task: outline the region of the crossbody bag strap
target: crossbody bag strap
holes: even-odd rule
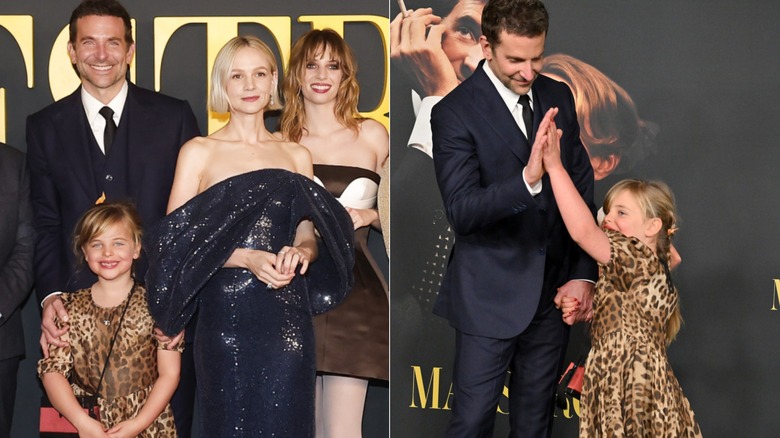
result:
[[[132,288],[128,296],[127,301],[124,307],[117,327],[111,340],[107,356],[103,368],[101,372],[99,383],[96,390],[96,396],[98,396],[101,388],[103,379],[108,366],[115,342],[118,336],[124,317],[133,295],[136,289],[136,284],[134,280]]]

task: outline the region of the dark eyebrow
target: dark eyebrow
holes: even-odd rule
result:
[[[466,26],[472,29],[477,31],[477,36],[481,35],[481,27],[474,17],[470,15],[464,15],[466,16],[461,16],[456,20],[456,24],[462,26]]]

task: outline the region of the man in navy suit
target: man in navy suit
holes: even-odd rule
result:
[[[27,117],[27,148],[36,235],[35,252],[35,286],[39,299],[43,304],[41,345],[46,355],[48,344],[64,345],[58,338],[64,333],[54,325],[54,315],[67,316],[61,301],[54,293],[67,292],[91,286],[97,279],[85,266],[76,266],[72,246],[72,234],[78,218],[99,199],[134,201],[145,227],[153,226],[165,213],[180,145],[199,134],[194,115],[188,103],[137,87],[126,80],[126,73],[135,51],[129,14],[117,0],[84,0],[71,14],[68,53],[81,80],[81,86],[72,94]],[[190,373],[184,356],[182,362],[182,383],[172,402],[180,434],[187,437],[191,422],[194,393],[194,373]],[[136,266],[136,278],[142,281],[146,268],[143,258]]]
[[[33,257],[34,235],[30,202],[29,176],[24,163],[25,159],[23,153],[0,142],[0,213],[0,438],[10,437],[17,383],[17,373],[19,364],[25,353],[25,349],[21,309],[32,289],[33,275]]]
[[[549,15],[539,0],[490,0],[483,11],[481,43],[484,59],[472,75],[434,106],[432,116],[434,165],[447,216],[456,235],[447,270],[434,310],[456,329],[456,349],[453,376],[454,395],[452,416],[446,437],[492,437],[496,408],[505,383],[506,370],[510,370],[509,399],[511,437],[550,437],[553,417],[555,386],[570,333],[555,302],[563,295],[576,296],[582,304],[588,302],[597,273],[596,264],[572,241],[565,228],[538,153],[531,154],[533,142],[545,142],[547,128],[553,124],[563,131],[561,143],[563,162],[585,201],[593,208],[593,173],[586,150],[581,143],[572,94],[566,85],[540,75]],[[565,315],[571,321],[580,315]],[[527,110],[519,102],[527,99]],[[586,314],[586,304],[578,312]]]

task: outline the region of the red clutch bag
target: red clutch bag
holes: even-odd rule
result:
[[[41,402],[39,428],[41,438],[68,437],[78,437],[78,430],[63,416],[52,406],[47,396],[43,395]],[[93,418],[99,420],[99,408],[96,397],[92,396],[76,396],[79,403],[88,415]]]
[[[581,356],[577,362],[571,362],[566,369],[559,380],[556,395],[556,401],[559,407],[565,409],[567,405],[565,394],[578,399],[579,399],[581,395],[584,378],[586,356]]]

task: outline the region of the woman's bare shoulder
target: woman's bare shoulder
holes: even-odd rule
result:
[[[361,135],[367,136],[365,138],[378,140],[380,141],[388,138],[388,132],[383,124],[371,118],[363,119],[360,125]]]
[[[384,125],[373,119],[364,119],[361,124],[360,136],[365,144],[369,146],[374,152],[377,158],[377,169],[380,169],[386,160],[389,152],[389,137],[388,132]]]

